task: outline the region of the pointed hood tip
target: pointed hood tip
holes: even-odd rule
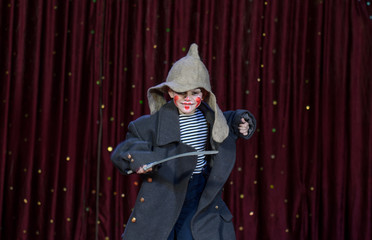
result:
[[[198,45],[196,43],[192,43],[189,49],[187,56],[189,56],[193,57],[197,59],[200,59],[198,51]]]

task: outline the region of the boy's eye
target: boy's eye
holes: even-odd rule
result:
[[[188,92],[175,92],[176,94],[184,97],[188,95]],[[190,94],[195,95],[199,95],[201,92],[201,90],[194,90],[190,92],[192,93]]]
[[[201,93],[201,90],[200,89],[196,89],[192,91],[193,96],[194,95],[197,95]]]

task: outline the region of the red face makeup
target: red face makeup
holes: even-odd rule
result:
[[[189,91],[180,93],[178,92],[174,92],[173,90],[169,90],[168,92],[171,98],[173,98],[174,103],[177,107],[180,113],[183,114],[193,114],[198,106],[200,106],[202,100],[203,94],[200,88],[196,89],[190,90]]]
[[[180,97],[177,95],[175,95],[173,99],[175,104],[176,104],[176,103],[179,99]]]
[[[197,108],[201,103],[202,99],[199,97],[197,97],[196,100],[197,104]]]

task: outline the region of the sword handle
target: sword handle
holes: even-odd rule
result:
[[[154,163],[148,163],[150,164],[145,164],[147,165],[142,168],[146,171],[151,168],[153,167]]]

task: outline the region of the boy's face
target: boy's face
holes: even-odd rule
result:
[[[203,100],[203,93],[201,89],[197,88],[198,89],[193,89],[186,92],[181,92],[183,93],[176,92],[171,89],[168,90],[168,93],[171,98],[173,98],[174,103],[177,107],[179,111],[180,114],[193,114],[198,106],[200,105],[202,100]]]

